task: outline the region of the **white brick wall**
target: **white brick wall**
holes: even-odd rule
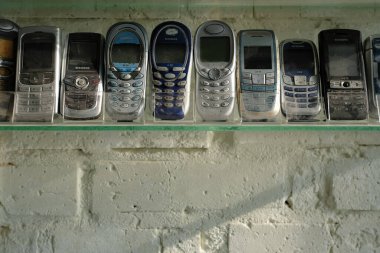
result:
[[[212,253],[276,252],[361,253],[380,252],[379,232],[380,224],[379,165],[380,133],[374,132],[214,132],[0,132],[0,253],[102,252],[165,253],[189,252]],[[292,37],[301,37],[316,40],[318,31],[325,28],[344,27],[361,29],[364,36],[378,32],[379,1],[367,1],[378,7],[357,8],[351,7],[333,9],[315,1],[304,7],[289,7],[288,3],[301,3],[301,1],[282,1],[283,6],[270,8],[270,4],[280,1],[187,1],[183,0],[151,2],[143,1],[61,1],[61,8],[45,8],[37,1],[13,1],[15,8],[4,8],[1,15],[17,22],[21,25],[44,24],[61,26],[67,31],[92,31],[105,33],[108,27],[117,21],[130,20],[142,23],[150,33],[156,24],[167,19],[179,20],[189,25],[193,32],[205,19],[225,19],[236,31],[249,28],[263,28],[274,29],[280,40]]]

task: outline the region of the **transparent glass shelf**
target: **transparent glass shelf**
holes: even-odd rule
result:
[[[380,131],[380,124],[375,122],[371,123],[345,124],[343,123],[311,123],[288,123],[284,124],[278,123],[261,123],[239,124],[207,123],[209,124],[188,124],[184,125],[176,124],[129,124],[125,123],[111,124],[93,124],[89,123],[83,124],[55,124],[50,123],[42,124],[11,124],[6,123],[0,124],[0,131],[241,131],[264,132],[269,132],[274,131],[278,132],[297,131],[376,131]]]

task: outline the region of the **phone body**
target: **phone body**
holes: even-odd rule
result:
[[[15,88],[16,59],[17,51],[17,47],[18,33],[19,29],[18,25],[13,22],[9,20],[4,19],[0,19],[0,121],[8,121],[12,114],[13,103],[13,99]]]
[[[234,32],[227,24],[221,21],[212,20],[204,23],[197,29],[195,37],[194,53],[196,72],[196,103],[197,111],[203,121],[227,121],[232,115],[235,103],[236,95],[236,44]]]
[[[150,57],[151,71],[153,86],[153,96],[154,118],[164,120],[181,120],[185,118],[190,106],[190,90],[191,80],[192,58],[192,39],[190,29],[185,25],[179,22],[173,21],[167,21],[156,26],[152,32],[150,48]]]
[[[366,69],[366,80],[367,82],[368,94],[369,112],[371,117],[378,119],[379,117],[378,99],[378,95],[380,95],[380,34],[376,34],[368,37],[364,43],[365,52],[364,57],[365,55]]]
[[[54,115],[58,113],[59,88],[62,56],[61,49],[61,29],[56,27],[48,26],[33,26],[19,29],[17,66],[16,75],[16,93],[14,109],[14,121],[52,121]]]
[[[106,73],[105,78],[106,94],[105,109],[109,117],[114,120],[121,121],[133,121],[139,118],[143,115],[145,104],[148,57],[148,38],[145,28],[139,24],[132,22],[121,22],[115,24],[109,28],[106,37],[105,56],[104,54]]]
[[[290,120],[312,120],[318,115],[321,109],[319,65],[316,47],[312,41],[301,39],[289,39],[281,42],[280,47],[281,85],[281,103],[282,113]]]
[[[262,120],[269,120],[276,117],[280,110],[280,100],[279,75],[277,41],[274,32],[270,30],[244,30],[239,32],[239,75],[240,91],[239,95],[241,116],[243,121]]]
[[[103,57],[104,39],[102,35],[98,33],[69,33],[66,39],[62,65],[61,98],[60,97],[61,112],[64,118],[81,120],[92,119],[99,117],[102,109],[103,85]]]
[[[360,31],[348,29],[332,29],[321,31],[318,36],[319,44],[321,82],[322,86],[322,92],[325,104],[326,112],[328,119],[333,120],[364,120],[368,118],[368,106],[366,84],[366,80],[364,72],[364,63],[362,49],[361,35]]]

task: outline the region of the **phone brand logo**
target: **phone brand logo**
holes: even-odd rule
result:
[[[165,32],[165,34],[170,36],[174,36],[178,34],[178,30],[174,28],[168,28]]]

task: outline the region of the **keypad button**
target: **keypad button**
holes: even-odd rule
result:
[[[215,108],[219,108],[221,105],[218,103],[213,103],[211,106]]]
[[[42,87],[43,91],[53,91],[54,87],[53,89],[53,86],[49,86],[51,85],[47,86],[44,86]]]
[[[307,95],[309,96],[307,97],[318,97],[318,93],[311,93]]]
[[[175,106],[177,107],[181,107],[185,104],[181,103],[175,103]]]
[[[139,95],[134,96],[132,97],[132,101],[137,101],[141,99],[141,96]],[[157,98],[157,97],[156,96],[156,98]]]
[[[231,82],[228,80],[224,80],[226,81],[222,81],[220,84],[221,86],[225,86],[229,84]]]
[[[269,85],[273,85],[274,83],[274,79],[266,79],[265,82],[265,84]]]
[[[265,84],[264,79],[264,75],[252,75],[252,78],[253,84]]]
[[[315,108],[319,105],[316,103],[312,103],[307,106],[310,108]]]
[[[173,82],[166,82],[163,84],[167,87],[174,87],[175,85],[175,83]]]
[[[318,101],[318,99],[316,98],[312,98],[308,99],[308,101],[309,102],[313,103]]]
[[[294,88],[294,91],[297,92],[305,92],[308,90],[305,88]]]
[[[251,79],[244,79],[243,78],[242,83],[248,85],[252,85],[253,83]]]
[[[283,75],[283,80],[285,84],[293,85],[293,82],[291,77],[286,75]]]
[[[209,82],[205,81],[204,81],[201,83],[205,86],[209,86],[211,84]]]
[[[33,92],[41,92],[42,91],[42,87],[32,87],[34,86],[30,87],[30,91]]]
[[[220,99],[221,98],[217,96],[214,96],[210,97],[210,100],[215,101],[219,101]]]
[[[230,98],[230,95],[226,94],[227,95],[222,95],[221,98],[222,100],[226,100]]]
[[[164,105],[160,102],[156,102],[155,105],[157,106],[161,106]]]
[[[296,99],[296,102],[301,103],[306,103],[309,101],[306,99],[300,98],[302,99]]]
[[[267,79],[274,79],[274,72],[268,72],[270,73],[266,73],[265,75]]]
[[[134,90],[133,93],[136,94],[143,93],[143,90],[140,88],[138,88]]]
[[[164,75],[166,79],[172,79],[176,78],[176,75],[172,73],[168,73]]]
[[[134,83],[131,85],[134,87],[140,87],[144,84],[143,83],[142,81],[138,81]]]
[[[129,83],[124,83],[126,82],[119,84],[119,88],[120,87],[126,88],[131,86],[131,84]]]
[[[229,106],[229,103],[228,102],[224,102],[220,104],[222,106],[220,107],[225,107]]]
[[[307,104],[297,104],[297,107],[300,108],[307,108]]]
[[[165,107],[170,108],[174,107],[174,104],[172,103],[164,103],[164,105]]]
[[[289,102],[295,102],[295,99],[291,97],[285,97],[285,100]]]
[[[157,100],[162,100],[163,98],[163,97],[159,95],[155,95],[154,98]]]
[[[127,103],[122,103],[120,106],[123,108],[128,108],[129,106],[129,104]]]
[[[180,87],[185,87],[187,83],[186,81],[180,81],[180,83],[179,81],[177,85]]]
[[[158,66],[157,69],[159,71],[166,72],[170,70],[166,67]]]
[[[118,99],[118,100],[124,102],[129,101],[132,99],[130,97],[126,96],[120,96]]]
[[[247,72],[243,72],[242,74],[242,78],[245,79],[251,79],[251,75],[252,77],[251,73]]]
[[[215,90],[211,90],[210,93],[214,94],[218,94],[222,91],[216,89]]]
[[[122,74],[120,75],[121,79],[126,80],[128,80],[132,78],[133,77],[129,74]]]
[[[210,105],[210,104],[204,101],[202,101],[201,105],[204,107],[209,107]]]
[[[129,89],[122,89],[120,92],[123,94],[130,94],[131,92],[131,90]]]
[[[216,82],[213,82],[209,85],[212,87],[219,87],[220,85],[220,84]]]
[[[176,98],[177,101],[180,101],[184,100],[185,97],[181,95],[178,95]]]
[[[292,97],[294,97],[294,94],[289,92],[285,92],[285,96]]]
[[[294,96],[297,98],[302,98],[307,97],[307,94],[300,94],[296,93]]]
[[[162,89],[156,88],[154,90],[155,93],[162,93],[164,91],[160,90]]]
[[[228,92],[230,89],[227,87],[224,88],[219,91],[224,92]]]
[[[176,72],[180,72],[185,70],[185,68],[183,67],[173,67],[173,71]]]
[[[136,107],[140,104],[136,103],[133,103],[132,102],[131,107]]]
[[[108,83],[107,84],[112,87],[114,87],[118,86],[118,83],[115,81],[108,81]]]
[[[293,91],[294,90],[293,87],[287,86],[283,86],[284,88],[284,90],[289,91]]]
[[[184,94],[186,91],[186,89],[178,89],[178,91],[177,92],[181,94]]]
[[[202,94],[201,96],[202,98],[207,100],[210,99],[210,96],[206,95],[207,94]]]
[[[169,101],[173,101],[174,99],[174,97],[172,96],[164,96],[164,100]]]
[[[210,92],[210,89],[202,87],[203,88],[200,88],[201,93],[202,92],[206,92],[206,93]]]
[[[317,91],[318,90],[318,86],[315,86],[308,88],[308,91]]]
[[[141,73],[140,73],[136,75],[135,79],[141,79],[145,76]]]
[[[21,86],[17,89],[20,91],[25,92],[29,92],[30,91],[30,87],[26,86]]]
[[[176,92],[172,89],[166,89],[165,88],[164,93],[168,93],[168,94]]]
[[[181,73],[178,77],[178,79],[183,79],[187,76],[186,73]]]
[[[155,78],[160,79],[162,79],[162,75],[158,72],[154,72],[153,74]]]
[[[162,84],[162,82],[158,80],[153,80],[153,84],[157,86],[161,86]]]

